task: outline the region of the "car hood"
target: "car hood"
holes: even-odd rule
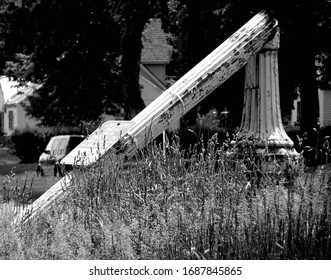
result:
[[[54,156],[46,153],[42,153],[39,158],[39,163],[43,163],[47,164],[47,163],[51,164],[57,162],[55,161],[59,161],[64,157],[62,156]]]

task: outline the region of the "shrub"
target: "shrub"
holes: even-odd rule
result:
[[[296,126],[292,126],[286,127],[286,131],[287,135],[291,138],[294,143],[294,148],[299,152],[301,152],[305,160],[305,163],[307,167],[322,165],[330,162],[331,154],[330,145],[329,141],[331,136],[331,125],[327,125],[322,127],[317,127],[309,131],[301,131],[300,127]]]
[[[13,144],[11,140],[11,137],[7,136],[0,136],[0,147],[3,148],[5,147],[6,148],[12,149],[13,148]]]
[[[42,127],[34,129],[27,128],[22,130],[17,130],[13,133],[11,137],[11,141],[18,157],[25,163],[38,161],[39,157],[44,150],[51,137],[58,135],[75,134],[87,134],[97,126],[94,124],[84,124],[84,126],[80,127],[57,126],[51,127]]]
[[[180,127],[177,133],[179,136],[181,148],[185,149],[189,149],[190,146],[193,146],[202,142],[207,143],[210,139],[216,135],[220,145],[232,138],[236,135],[238,129],[228,127],[227,123],[226,118],[215,109],[213,109],[205,114],[197,114],[196,118],[194,123],[192,123],[193,117],[189,120],[182,118],[181,120]]]
[[[34,162],[38,161],[38,159],[45,146],[46,141],[45,136],[39,130],[35,129],[26,129],[22,130],[17,130],[12,134],[11,138],[15,148],[16,154],[21,160],[21,161],[25,163],[30,162]]]

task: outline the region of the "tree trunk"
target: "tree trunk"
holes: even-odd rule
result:
[[[319,115],[319,109],[318,92],[316,75],[315,57],[313,43],[315,38],[314,15],[313,16],[314,11],[308,1],[303,1],[298,16],[299,23],[298,28],[298,39],[300,43],[298,45],[300,58],[298,59],[300,65],[297,69],[301,70],[299,78],[300,87],[301,103],[302,116],[301,117],[301,129],[308,132],[317,126]]]
[[[122,89],[124,105],[125,113],[125,119],[130,120],[143,109],[145,105],[141,97],[141,92],[139,82],[140,65],[141,57],[142,44],[141,39],[141,35],[144,28],[136,27],[131,28],[127,28],[125,32],[122,37],[121,43],[122,53],[122,59],[121,63],[122,73]]]

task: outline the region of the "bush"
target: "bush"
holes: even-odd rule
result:
[[[15,148],[16,154],[21,160],[21,161],[25,163],[38,161],[38,159],[45,145],[46,140],[44,134],[40,131],[36,129],[26,129],[22,130],[17,130],[12,134],[11,138]]]
[[[11,140],[11,137],[9,136],[0,136],[0,147],[3,148],[7,148],[11,149],[13,148],[13,144]]]
[[[95,126],[92,124],[85,124],[84,127],[69,127],[65,126],[49,127],[41,127],[36,129],[32,129],[28,128],[21,130],[17,130],[13,133],[11,137],[11,141],[18,157],[25,163],[34,162],[38,161],[39,157],[44,150],[51,137],[59,135],[76,134],[87,134],[95,129]]]
[[[179,136],[180,144],[182,149],[188,149],[193,146],[201,142],[206,143],[213,137],[217,136],[219,144],[222,144],[235,136],[237,132],[238,128],[232,128],[228,126],[225,117],[221,114],[214,108],[205,114],[200,114],[198,113],[194,122],[192,122],[193,118],[188,120],[183,118],[181,120],[180,127],[177,133]],[[168,135],[172,135],[171,133]]]
[[[290,126],[286,128],[287,135],[291,138],[294,143],[294,148],[299,152],[301,152],[305,160],[305,165],[308,167],[326,164],[330,162],[331,153],[329,140],[331,136],[331,125],[324,126],[315,128],[310,131],[303,131],[297,126]]]

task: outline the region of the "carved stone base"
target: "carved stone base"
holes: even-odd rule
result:
[[[299,161],[301,157],[299,153],[293,148],[273,148],[267,147],[269,148],[260,148],[256,149],[256,157],[260,159],[260,167],[262,172],[267,173],[272,173],[280,171],[285,172],[283,171],[288,171],[289,167],[297,169]]]
[[[246,66],[245,75],[245,80],[244,105],[240,131],[240,137],[243,141],[251,141],[255,150],[254,154],[261,163],[261,169],[267,172],[272,172],[278,163],[282,170],[285,170],[288,163],[293,164],[299,160],[300,154],[293,148],[294,144],[285,131],[282,122],[280,107],[279,90],[278,59],[279,37],[279,32],[277,32],[272,40],[268,42],[256,56],[251,58]]]

